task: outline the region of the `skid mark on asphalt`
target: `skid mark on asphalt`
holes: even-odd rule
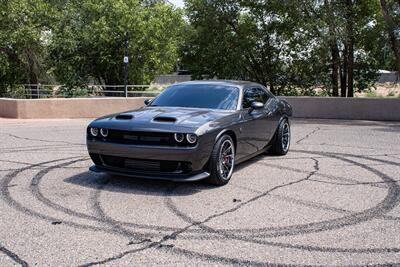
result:
[[[358,180],[353,179],[349,178],[341,177],[325,174],[318,172],[320,173],[315,174],[315,176],[327,178],[331,180],[342,181],[347,182],[342,184],[346,185],[359,182],[358,181]],[[306,173],[308,172],[301,169],[289,167],[284,167],[276,165],[260,162],[259,163],[255,163],[257,164],[273,168],[288,170],[293,171],[300,173]],[[386,186],[378,183],[375,184],[373,183],[369,184],[365,184],[374,187],[382,188],[386,188]],[[314,178],[308,180],[312,181],[321,181]]]
[[[269,190],[261,194],[241,203],[235,207],[213,215],[209,216],[205,219],[201,221],[196,222],[188,219],[189,225],[179,230],[165,236],[157,242],[153,242],[146,246],[139,249],[131,250],[124,252],[120,254],[101,261],[89,263],[81,266],[90,266],[107,263],[121,258],[130,254],[134,253],[155,247],[161,247],[164,242],[177,239],[178,236],[184,233],[189,229],[195,227],[200,227],[208,231],[215,230],[208,227],[207,228],[204,224],[214,219],[236,211],[245,206],[264,197],[270,193],[278,189],[289,186],[299,183],[308,179],[313,175],[319,170],[319,163],[317,160],[313,159],[315,161],[314,170],[305,178],[281,185],[276,186]],[[166,205],[176,214],[180,217],[183,217],[171,202],[169,197],[167,199]],[[171,195],[179,186],[175,186],[168,190],[167,195]],[[250,261],[246,261],[243,263],[250,263]],[[228,262],[232,263],[232,259]],[[254,261],[253,264],[258,265]],[[233,260],[236,262],[238,260]]]
[[[94,221],[102,223],[108,223],[103,217],[99,217],[84,213],[75,211],[71,209],[65,207],[52,201],[48,198],[44,196],[40,189],[40,184],[43,178],[53,170],[60,168],[64,168],[74,163],[74,161],[70,161],[63,164],[59,164],[54,166],[48,167],[35,175],[31,181],[30,189],[33,196],[43,204],[57,211],[60,211],[64,213],[73,217]],[[92,192],[88,202],[91,207],[95,206],[95,210],[98,210],[100,208],[100,213],[104,213],[103,212],[99,206],[101,201],[98,200],[100,192],[104,189],[105,185],[109,184],[109,179],[100,178],[95,181],[95,192]],[[166,227],[150,225],[144,225],[128,222],[118,222],[118,224],[123,226],[144,229],[163,231],[175,231],[179,228],[170,227]],[[122,235],[126,236],[123,232],[117,231],[118,235]],[[128,233],[126,237],[130,237],[131,234]]]
[[[179,238],[200,239],[207,240],[216,235],[229,239],[238,240],[291,249],[325,252],[360,253],[387,253],[391,252],[398,253],[400,249],[396,248],[356,248],[352,249],[340,248],[316,247],[304,245],[295,245],[266,241],[258,238],[265,238],[277,233],[281,235],[307,233],[308,228],[311,232],[326,231],[329,227],[316,228],[310,227],[303,230],[301,225],[294,226],[290,229],[278,228],[265,228],[260,234],[260,229],[250,229],[246,231],[241,231],[239,235],[231,233],[237,230],[216,230],[205,225],[209,221],[233,212],[250,203],[268,195],[275,190],[308,180],[313,176],[317,176],[320,168],[318,158],[323,157],[331,157],[346,161],[369,171],[380,177],[384,180],[382,184],[388,187],[388,195],[384,201],[362,215],[350,213],[348,217],[355,217],[353,221],[349,220],[344,224],[338,224],[332,229],[337,229],[356,223],[361,223],[363,219],[368,220],[375,218],[384,218],[384,214],[398,204],[398,199],[392,197],[397,191],[394,180],[371,167],[345,158],[350,157],[358,158],[358,155],[301,151],[293,151],[301,153],[311,154],[314,162],[313,171],[307,173],[307,177],[296,181],[275,187],[247,201],[237,202],[239,204],[233,208],[217,214],[212,215],[201,221],[192,221],[187,227],[176,229],[171,233],[164,235],[156,242],[144,238],[149,236],[143,233],[127,230],[124,226],[135,227],[134,224],[120,222],[109,217],[101,207],[100,194],[111,181],[103,179],[96,180],[98,186],[89,201],[92,205],[92,208],[95,212],[95,216],[75,212],[53,203],[43,196],[39,187],[40,180],[51,171],[60,168],[65,168],[74,163],[85,159],[74,157],[30,165],[12,172],[0,181],[0,190],[3,200],[14,208],[36,218],[52,222],[59,220],[50,216],[41,214],[27,208],[12,199],[8,190],[13,177],[26,170],[45,166],[62,161],[70,160],[71,161],[51,166],[41,171],[32,179],[30,190],[35,197],[55,209],[63,209],[72,216],[78,215],[104,224],[104,227],[96,227],[65,221],[61,221],[64,225],[84,230],[107,232],[130,238],[134,237],[139,241],[131,243],[137,245],[142,243],[146,246],[122,252],[117,255],[101,261],[88,263],[88,266],[115,261],[129,255],[153,248],[164,250],[169,253],[220,263],[250,265],[275,265],[270,263],[250,261],[244,259],[228,258],[220,256],[200,253],[181,248],[165,243]],[[207,235],[187,236],[182,234],[193,233],[195,226],[207,231]],[[165,194],[166,203],[181,185],[170,187]],[[382,162],[393,165],[398,163],[389,161],[364,157],[368,160]],[[324,223],[336,223],[335,220],[321,222]],[[178,214],[181,219],[184,214]],[[174,228],[162,229],[166,231]],[[339,222],[344,218],[338,218]],[[298,172],[300,170],[291,170]]]
[[[22,259],[18,255],[4,247],[0,244],[0,252],[4,253],[6,255],[10,258],[16,263],[23,267],[27,267],[29,266],[27,262]]]
[[[175,209],[175,213],[180,217],[192,223],[186,227],[169,235],[167,235],[157,242],[153,242],[148,245],[138,249],[127,251],[115,256],[102,261],[100,263],[107,263],[137,252],[156,247],[162,248],[168,251],[181,254],[190,257],[197,257],[204,260],[209,260],[217,262],[222,262],[230,264],[239,264],[264,265],[273,266],[274,264],[249,261],[238,259],[226,258],[218,256],[203,254],[175,247],[165,247],[161,246],[163,242],[176,239],[180,235],[184,233],[191,227],[197,226],[209,232],[220,234],[227,238],[281,247],[284,248],[297,249],[310,251],[329,252],[356,253],[396,253],[400,252],[399,248],[345,248],[341,248],[319,247],[303,245],[294,245],[276,242],[270,242],[263,240],[256,240],[238,236],[218,230],[213,229],[204,225],[206,223],[215,218],[219,217],[236,210],[250,201],[254,201],[261,197],[261,195],[240,204],[234,208],[218,214],[212,215],[201,221],[195,222],[190,218],[183,214],[167,201],[167,206],[172,209]],[[390,183],[394,184],[389,177],[374,169],[359,163],[344,158],[336,157],[345,161],[350,161],[361,167],[366,168],[378,175],[388,183],[389,191],[392,189],[391,195],[390,192],[383,202],[363,213],[356,213],[338,220],[344,220],[344,224],[334,220],[323,222],[328,225],[335,221],[333,229],[337,229],[354,224],[360,223],[364,220],[369,220],[376,216],[379,217],[380,213],[384,213],[390,210],[399,203],[397,198],[393,197],[399,189],[391,187]],[[312,159],[315,160],[314,170],[304,179],[273,188],[263,194],[267,194],[279,188],[300,182],[308,179],[315,175],[319,169],[319,165],[317,159]],[[311,232],[329,230],[329,227],[318,229],[311,229]],[[92,262],[89,266],[97,264],[99,262]],[[303,229],[300,234],[308,232]],[[180,186],[176,186],[170,194]],[[259,231],[259,229],[253,229],[249,231]],[[374,213],[375,210],[380,211],[375,214]],[[313,154],[319,154],[318,152]]]
[[[37,212],[31,209],[26,207],[12,198],[9,191],[9,184],[15,176],[24,171],[30,169],[30,167],[26,167],[10,173],[3,178],[0,182],[0,194],[1,198],[6,204],[15,209],[29,216],[46,221],[50,223],[57,221],[61,221],[63,225],[69,226],[75,228],[84,230],[97,231],[118,235],[122,235],[121,234],[106,228],[76,223],[71,221],[61,220],[51,216]],[[56,160],[48,161],[42,163],[34,164],[35,167],[39,166],[43,164],[47,164],[66,160],[71,159],[82,158],[80,157],[71,157],[67,158],[61,159]]]
[[[101,206],[99,198],[101,193],[101,189],[102,191],[109,182],[108,178],[100,183],[99,184],[97,188],[94,192],[89,199],[89,202],[95,214],[99,221],[110,227],[113,231],[117,232],[124,236],[128,237],[130,239],[139,240],[144,238],[148,239],[148,236],[142,234],[138,234],[137,232],[130,231],[123,227],[120,222],[117,221],[108,216],[104,211]]]
[[[296,225],[288,227],[269,228],[259,229],[251,229],[247,232],[254,233],[261,233],[254,236],[263,238],[294,235],[338,229],[343,227],[361,223],[375,218],[379,218],[386,213],[398,205],[399,200],[398,189],[398,185],[392,183],[391,178],[380,172],[374,169],[354,161],[336,156],[339,159],[346,161],[350,161],[360,166],[368,169],[376,174],[380,177],[388,182],[389,191],[387,196],[384,200],[376,206],[363,212],[353,213],[351,215],[344,217],[327,221],[302,225]],[[277,246],[287,248],[299,249],[311,251],[328,252],[340,252],[363,253],[394,252],[398,252],[399,248],[365,249],[346,249],[308,246],[300,245],[293,245],[281,243],[250,239],[242,236],[235,235],[230,232],[222,230],[215,230],[211,228],[207,228],[206,230],[223,235],[228,238],[236,239],[261,244]],[[179,211],[176,215],[189,221],[192,220],[188,216]],[[328,153],[316,152],[309,152],[312,154],[326,154]],[[237,232],[241,230],[236,229],[231,232]],[[350,155],[356,157],[358,156]]]
[[[23,137],[13,134],[9,133],[3,133],[5,132],[1,133],[0,134],[1,134],[17,139],[30,141],[34,141],[48,143],[54,143],[72,145],[81,146],[85,146],[85,144],[81,143],[75,143],[64,141],[49,140],[43,139],[37,139],[33,138]]]

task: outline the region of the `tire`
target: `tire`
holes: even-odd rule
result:
[[[289,119],[283,119],[279,124],[273,140],[272,146],[270,150],[271,154],[282,156],[287,154],[289,150],[290,146],[290,140],[291,136],[290,131],[290,124],[288,120]]]
[[[215,144],[210,158],[209,165],[209,169],[210,175],[206,181],[211,184],[219,186],[226,185],[230,180],[232,176],[234,168],[235,162],[235,148],[234,143],[232,139],[229,135],[223,135]],[[224,151],[226,151],[226,155],[224,157]]]

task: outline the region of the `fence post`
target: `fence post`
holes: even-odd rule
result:
[[[124,64],[124,84],[125,96],[127,99],[128,95],[128,90],[127,85],[128,81],[128,66],[129,62],[128,51],[128,32],[126,32],[125,37],[125,47]]]

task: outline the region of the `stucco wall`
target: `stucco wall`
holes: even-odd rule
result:
[[[18,106],[18,101],[16,101],[13,99],[8,99],[0,98],[0,117],[13,118],[18,118],[18,109],[17,104]]]
[[[293,107],[294,117],[301,118],[330,119],[366,120],[395,121],[400,121],[400,99],[361,98],[340,98],[318,97],[284,97]]]
[[[63,99],[42,99],[32,100],[0,99],[0,117],[27,119],[65,118],[93,118],[103,116],[109,114],[130,110],[138,108],[144,105],[143,102],[145,98],[139,97],[137,98],[85,98]]]
[[[145,98],[139,97],[137,98],[100,98],[54,99],[22,100],[0,98],[0,117],[28,119],[65,118],[93,118],[138,108],[144,106],[143,102]],[[294,117],[301,118],[326,119],[370,120],[395,121],[400,121],[400,99],[358,98],[351,99],[347,98],[307,97],[284,97],[293,107],[294,113]]]

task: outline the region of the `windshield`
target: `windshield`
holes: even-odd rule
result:
[[[179,107],[202,108],[212,109],[235,110],[236,111],[239,97],[239,88],[220,85],[200,84],[183,84],[179,85],[175,85],[168,88],[155,99],[151,104],[151,106],[172,107]]]

